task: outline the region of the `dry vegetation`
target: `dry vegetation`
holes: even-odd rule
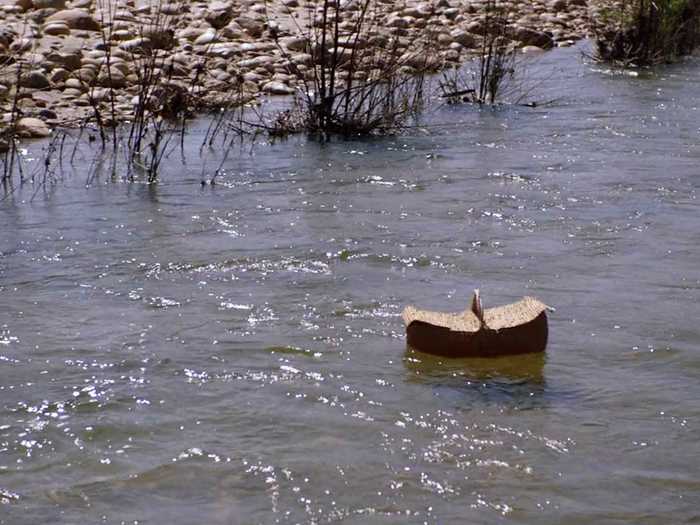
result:
[[[423,107],[425,74],[441,67],[431,57],[429,50],[431,33],[427,30],[404,38],[399,33],[383,34],[377,29],[379,14],[375,0],[360,0],[354,3],[352,9],[344,9],[334,0],[320,0],[317,5],[310,4],[309,18],[313,21],[308,28],[298,27],[298,33],[309,61],[300,65],[287,55],[288,72],[295,77],[299,86],[293,108],[283,112],[274,119],[271,131],[276,134],[288,132],[306,131],[323,138],[335,133],[347,137],[360,135],[393,133],[401,129]],[[287,54],[282,45],[278,42],[280,49]]]

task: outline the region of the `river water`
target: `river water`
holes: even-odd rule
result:
[[[532,67],[541,99],[559,98],[552,106],[493,110],[453,105],[432,111],[426,126],[399,138],[320,144],[297,139],[230,155],[216,187],[198,183],[217,163],[196,155],[205,123],[191,131],[191,154],[167,158],[159,185],[117,183],[97,178],[86,186],[86,165],[79,162],[46,187],[18,186],[0,204],[0,524],[166,523],[170,524],[377,523],[679,524],[700,522],[700,307],[700,68],[698,59],[636,76],[613,74],[583,62],[576,48],[549,52]],[[406,304],[451,311],[463,309],[478,286],[488,307],[532,294],[557,309],[550,317],[550,342],[545,356],[446,362],[407,352],[400,312]]]

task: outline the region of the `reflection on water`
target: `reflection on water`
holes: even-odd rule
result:
[[[471,381],[498,381],[506,383],[521,383],[544,384],[544,367],[546,359],[546,353],[537,353],[496,358],[475,358],[447,359],[420,352],[407,345],[404,361],[406,368],[426,381],[448,377],[461,377]]]
[[[698,187],[700,79],[697,58],[635,78],[599,73],[580,63],[578,49],[555,50],[542,57],[543,98],[563,101],[553,107],[483,110],[462,106],[440,107],[423,132],[395,138],[318,145],[299,138],[228,157],[214,187],[199,184],[223,159],[202,161],[197,150],[207,123],[193,127],[184,164],[178,153],[165,160],[162,184],[115,184],[99,176],[85,188],[87,166],[75,166],[49,187],[14,186],[0,203],[0,510],[0,525],[31,523],[282,523],[632,523],[693,523],[698,517],[697,437],[700,333],[696,321],[700,300]],[[497,305],[531,294],[555,306],[547,354],[448,361],[407,350],[400,312],[409,303],[444,312],[466,304],[477,286]]]
[[[551,400],[552,394],[547,387],[544,373],[546,358],[545,353],[539,353],[493,358],[480,358],[446,359],[419,352],[408,346],[403,361],[407,370],[411,372],[408,380],[431,386],[436,395],[441,397],[457,408],[464,409],[484,404],[503,405],[524,409],[540,407]]]

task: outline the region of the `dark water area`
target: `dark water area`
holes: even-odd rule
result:
[[[425,127],[401,137],[325,144],[295,139],[229,156],[217,186],[200,186],[202,173],[213,172],[224,152],[210,152],[205,164],[197,151],[207,123],[195,124],[184,160],[176,153],[165,160],[160,185],[117,183],[98,177],[86,188],[88,161],[79,162],[46,187],[18,186],[0,202],[0,524],[86,523],[133,524],[401,523],[658,524],[700,523],[700,203],[700,59],[632,76],[608,72],[582,61],[579,48],[546,53],[530,71],[543,80],[537,99],[559,99],[549,107],[480,109],[450,105],[431,112]],[[407,352],[400,312],[406,304],[451,311],[463,309],[478,286],[488,307],[532,295],[557,308],[550,318],[550,343],[545,356],[447,362]]]

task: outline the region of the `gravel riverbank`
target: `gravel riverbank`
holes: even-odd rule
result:
[[[26,136],[46,136],[55,125],[76,125],[94,116],[95,107],[110,105],[105,113],[126,120],[133,113],[134,101],[142,84],[141,63],[147,56],[159,56],[156,72],[159,82],[195,96],[199,110],[216,107],[236,93],[250,98],[293,94],[299,85],[298,75],[291,74],[290,61],[297,70],[307,68],[313,59],[306,33],[316,3],[303,0],[159,2],[155,0],[0,0],[0,109],[4,123],[9,121],[14,100],[24,120],[18,128]],[[430,42],[432,68],[436,70],[457,65],[472,57],[483,32],[483,2],[468,0],[408,0],[401,2],[378,0],[373,6],[372,27],[365,35],[377,42],[397,37],[399,51],[408,52],[419,42]],[[514,43],[528,53],[570,44],[588,34],[587,0],[514,0],[498,3],[508,10],[509,31]],[[340,0],[348,30],[357,14],[358,2]],[[20,96],[14,97],[19,84]]]

